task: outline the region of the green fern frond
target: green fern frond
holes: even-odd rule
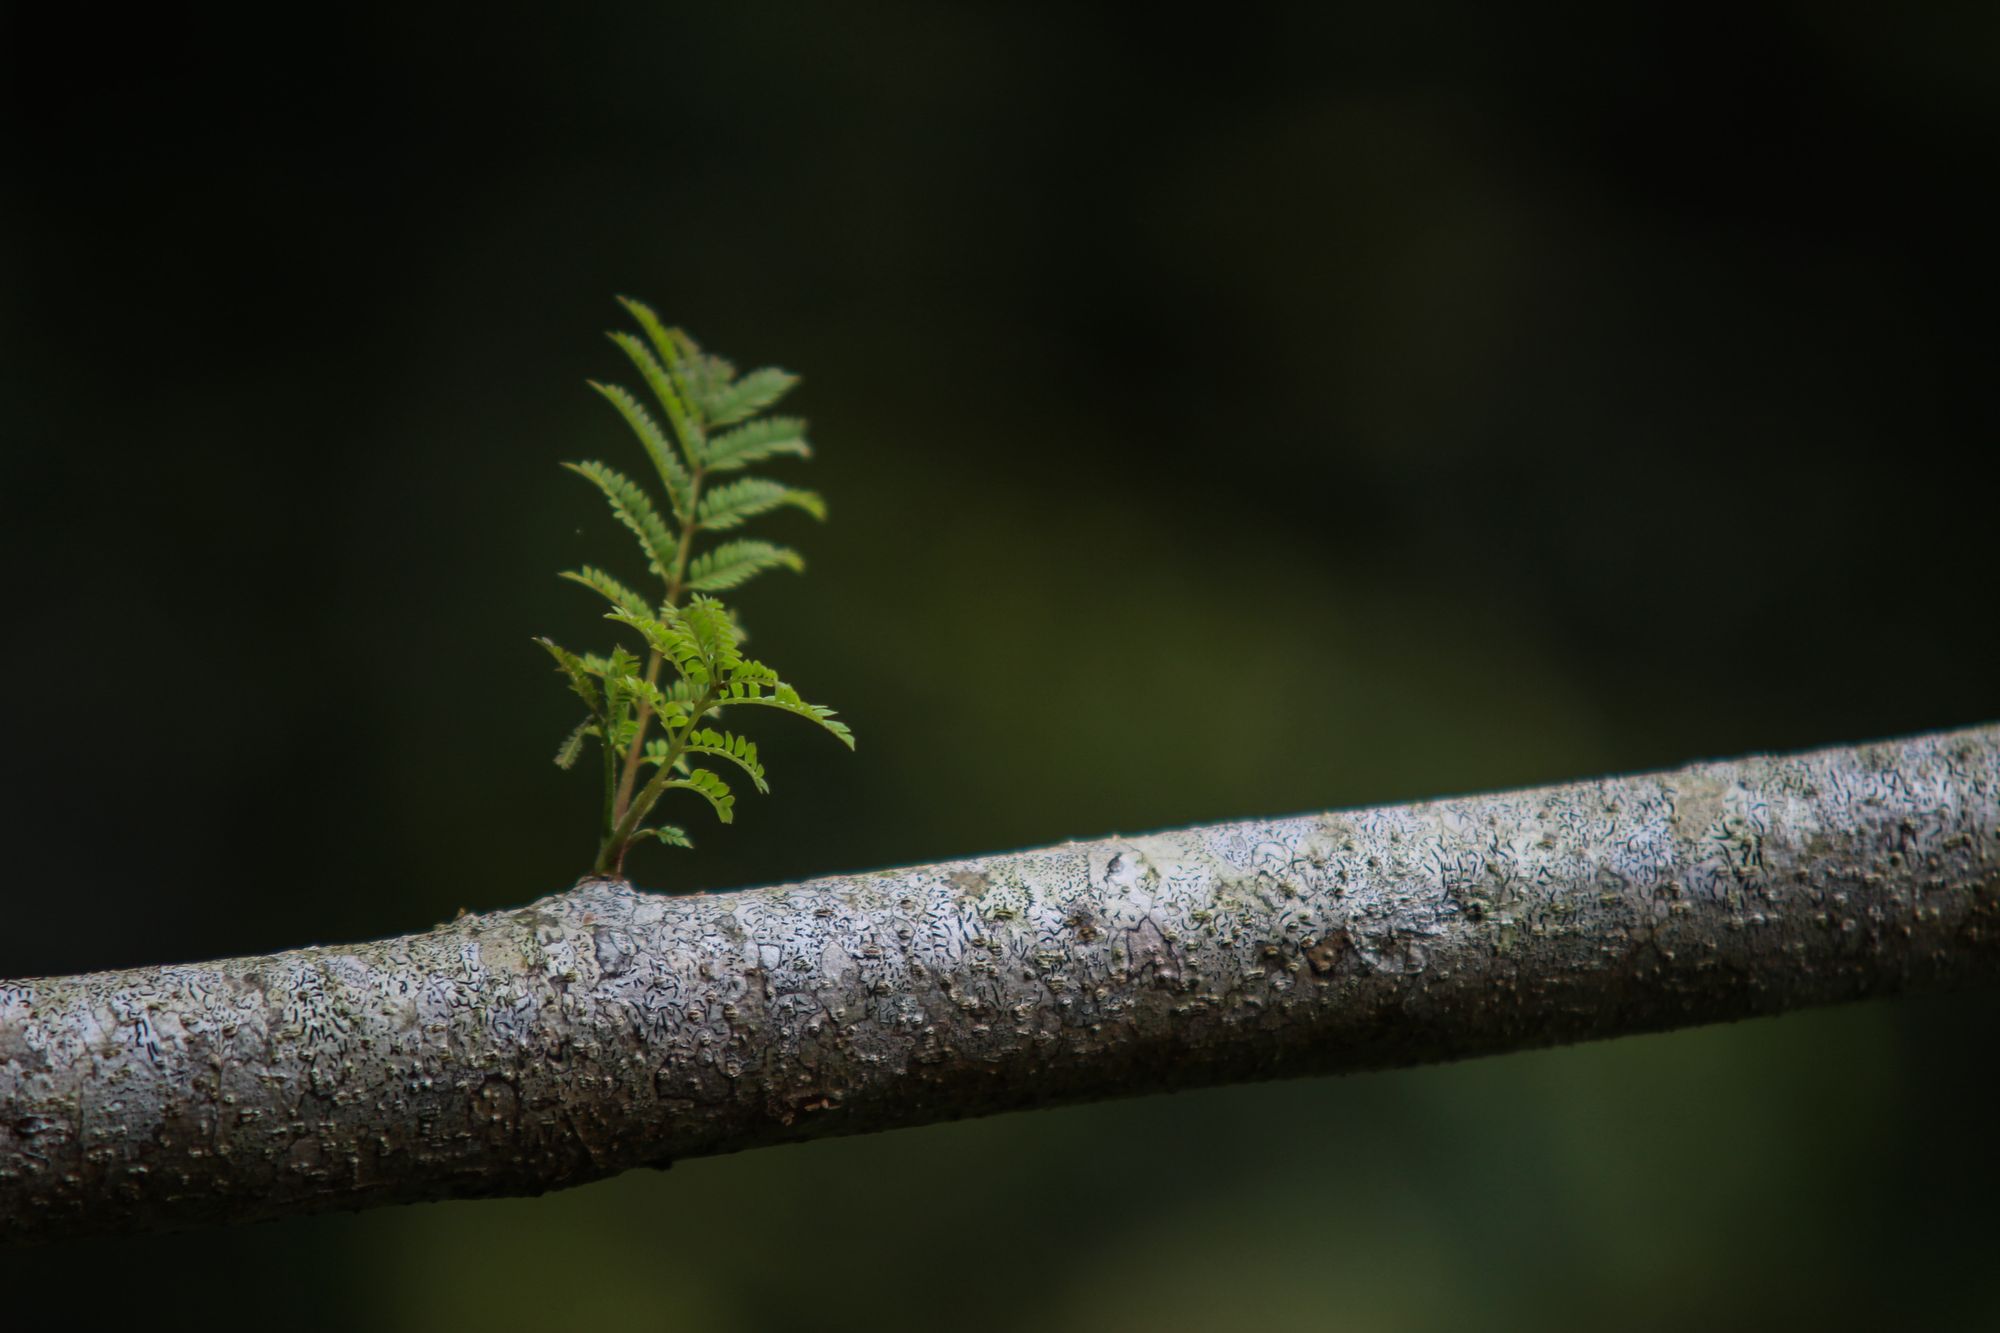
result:
[[[722,706],[758,706],[775,708],[813,721],[832,734],[850,749],[854,749],[854,740],[850,729],[843,723],[836,720],[835,709],[805,702],[792,686],[779,682],[771,686],[752,681],[732,681],[720,699]]]
[[[573,690],[595,717],[602,719],[605,715],[603,696],[595,677],[602,673],[594,670],[586,661],[545,637],[539,637],[534,640],[544,647],[556,661],[560,670],[566,675]]]
[[[693,640],[712,675],[733,671],[742,661],[738,648],[739,633],[728,612],[718,600],[697,594],[679,614],[678,626]]]
[[[628,712],[632,702],[631,694],[624,683],[633,678],[638,664],[635,658],[621,647],[616,649],[604,661],[604,668],[601,674],[605,695],[605,717],[610,720],[610,736],[614,747],[621,747],[630,743],[631,733],[627,729],[631,724]]]
[[[821,520],[826,518],[825,503],[816,493],[760,478],[745,478],[715,488],[707,493],[700,502],[699,521],[703,529],[724,529],[738,526],[748,519],[787,506],[798,508]]]
[[[674,566],[678,546],[644,490],[627,476],[599,462],[563,463],[563,466],[592,482],[606,497],[616,517],[635,535],[652,569],[665,578]]]
[[[810,457],[812,451],[805,438],[806,424],[803,419],[788,417],[771,417],[743,425],[710,438],[707,443],[707,470],[711,472],[731,471],[781,456]]]
[[[574,728],[560,745],[554,757],[555,765],[566,770],[572,768],[582,753],[584,741],[589,736],[601,734],[594,720],[586,719]]]
[[[685,705],[671,698],[653,683],[636,676],[629,676],[619,682],[630,698],[644,704],[669,732],[686,726],[689,721],[689,711]]]
[[[566,767],[576,764],[590,736],[598,739],[606,782],[598,873],[621,874],[629,848],[645,838],[688,847],[685,831],[669,825],[647,826],[653,808],[668,790],[690,790],[707,800],[723,823],[733,819],[734,796],[727,781],[692,761],[715,758],[738,767],[760,793],[769,790],[756,743],[715,725],[724,711],[741,705],[774,708],[807,718],[852,747],[852,734],[829,709],[806,702],[767,665],[742,657],[743,633],[732,612],[711,594],[727,592],[769,568],[804,568],[797,552],[761,540],[731,539],[703,550],[706,534],[728,532],[783,507],[825,518],[825,503],[811,491],[751,476],[715,484],[719,476],[780,457],[810,457],[802,419],[760,416],[796,385],[796,376],[770,367],[740,375],[728,361],[704,351],[684,331],[664,324],[645,304],[620,298],[641,331],[609,335],[642,377],[665,420],[664,428],[639,396],[612,384],[591,385],[621,414],[660,476],[668,504],[662,510],[633,479],[599,462],[569,464],[604,493],[619,520],[635,534],[661,589],[634,588],[594,564],[564,574],[610,603],[608,618],[635,631],[644,643],[643,660],[620,645],[604,656],[575,655],[541,639],[592,714],[566,738],[556,757]]]
[[[640,324],[660,359],[670,370],[680,369],[684,362],[702,355],[700,346],[683,330],[666,326],[651,308],[639,301],[621,296],[616,299]]]
[[[614,753],[622,755],[629,747],[638,734],[637,718],[628,713],[621,716],[611,727],[611,739],[610,748]]]
[[[686,637],[676,626],[644,610],[634,611],[619,608],[607,613],[605,618],[624,624],[637,631],[653,651],[670,656],[683,649],[682,642]],[[661,608],[671,617],[671,608]]]
[[[764,769],[758,759],[757,745],[746,738],[729,732],[721,732],[711,729],[701,729],[692,733],[683,747],[687,753],[712,756],[727,760],[743,770],[760,793],[769,793]]]
[[[643,340],[628,333],[614,332],[608,336],[631,360],[664,410],[673,429],[687,467],[692,472],[698,472],[703,466],[703,430],[695,407],[682,395],[681,388]]]
[[[634,615],[646,616],[652,608],[646,599],[607,573],[586,564],[579,571],[564,571],[558,577],[580,584],[597,592],[618,609]]]
[[[586,381],[616,408],[640,441],[661,480],[669,499],[671,511],[684,523],[688,521],[692,481],[675,448],[635,397],[620,386]]]
[[[607,657],[584,653],[580,659],[591,674],[601,679],[612,680],[634,673],[638,665],[637,659],[621,646],[616,646]]]
[[[763,368],[748,373],[733,382],[713,389],[701,403],[706,423],[715,427],[732,425],[764,412],[791,391],[799,381],[797,376],[777,368]]]
[[[780,567],[803,572],[804,560],[795,551],[758,540],[738,540],[721,544],[693,561],[689,568],[687,587],[693,590],[707,592],[723,591],[739,586],[761,572]]]
[[[697,449],[701,449],[707,426],[715,422],[709,406],[729,390],[737,374],[734,366],[728,361],[705,352],[684,330],[667,326],[644,304],[621,296],[620,303],[639,321],[678,395],[679,405],[688,418]]]
[[[691,770],[686,778],[672,778],[660,784],[662,790],[684,789],[692,791],[708,800],[721,823],[733,823],[734,798],[728,784],[712,770],[697,768]]]
[[[775,670],[763,663],[752,659],[741,659],[729,673],[728,684],[732,686],[744,683],[768,684],[775,685],[781,682]]]
[[[664,620],[641,614],[632,614],[621,610],[608,613],[606,618],[628,625],[639,632],[653,652],[673,667],[682,678],[694,684],[705,684],[713,674],[701,645],[683,626],[678,614],[667,608],[669,619]]]
[[[713,424],[709,409],[730,387],[736,376],[736,369],[728,360],[700,351],[690,341],[672,370],[688,399],[693,402],[705,425]]]

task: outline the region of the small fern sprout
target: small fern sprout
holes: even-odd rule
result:
[[[803,570],[803,559],[789,548],[734,535],[698,551],[697,543],[711,533],[733,533],[751,520],[790,507],[823,520],[826,506],[817,494],[742,472],[756,463],[811,456],[802,419],[763,415],[798,382],[783,370],[763,369],[741,374],[636,301],[619,298],[644,335],[618,331],[608,335],[631,362],[668,425],[664,431],[638,396],[616,385],[591,383],[627,423],[653,465],[664,504],[638,482],[599,461],[564,464],[597,488],[635,539],[651,579],[638,588],[591,564],[562,574],[610,603],[606,618],[624,627],[639,651],[616,645],[607,656],[576,653],[540,638],[587,712],[558,749],[556,763],[573,768],[593,741],[602,761],[604,796],[595,874],[622,877],[629,849],[648,838],[681,848],[691,845],[683,828],[648,821],[667,792],[686,792],[706,802],[722,823],[732,822],[735,796],[729,783],[702,759],[735,769],[759,792],[769,791],[755,742],[717,726],[724,709],[771,708],[817,723],[851,749],[853,735],[829,708],[807,702],[771,668],[741,653],[742,631],[717,593],[732,591],[768,569]]]

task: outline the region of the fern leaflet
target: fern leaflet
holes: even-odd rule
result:
[[[691,480],[675,448],[635,397],[622,387],[589,381],[590,386],[612,403],[639,439],[667,491],[670,510],[684,522],[688,519],[690,507]]]
[[[736,669],[743,661],[738,650],[740,632],[721,603],[710,597],[696,596],[679,616],[679,625],[692,641],[712,676]]]
[[[735,527],[749,519],[785,506],[798,508],[821,520],[826,516],[824,501],[815,493],[760,478],[744,478],[712,489],[702,500],[699,517],[702,526],[711,530]]]
[[[763,768],[758,759],[756,744],[739,735],[707,728],[692,733],[684,747],[685,752],[722,758],[734,764],[746,774],[760,793],[768,793],[769,789]]]
[[[595,723],[589,719],[585,719],[572,730],[558,748],[555,758],[557,766],[566,770],[573,767],[582,753],[585,740],[588,736],[601,734]]]
[[[618,302],[638,321],[661,361],[668,367],[679,368],[684,362],[701,355],[701,349],[684,331],[666,327],[652,309],[645,304],[629,298],[619,297]]]
[[[702,431],[693,406],[682,394],[680,387],[644,342],[631,334],[613,333],[609,337],[631,360],[666,413],[678,441],[685,464],[690,472],[699,472],[703,466],[702,447]]]
[[[806,422],[797,418],[774,417],[745,424],[709,439],[706,466],[709,472],[738,470],[751,464],[783,456],[810,457],[811,449],[805,438]]]
[[[810,720],[827,730],[850,749],[854,746],[851,730],[843,723],[835,720],[835,710],[804,701],[793,687],[779,682],[766,693],[766,686],[762,682],[745,681],[730,683],[719,702],[724,706],[761,706],[779,709]]]
[[[706,394],[702,404],[707,421],[714,426],[732,425],[764,412],[787,394],[799,383],[797,377],[781,370],[768,368],[751,372],[732,383],[725,383]]]
[[[732,823],[734,799],[728,784],[710,769],[694,768],[685,778],[673,777],[660,784],[663,790],[679,789],[692,791],[708,800],[721,823]]]
[[[677,543],[642,488],[628,477],[598,462],[580,462],[562,465],[591,481],[606,497],[615,515],[636,537],[653,570],[664,577],[673,564]]]
[[[605,713],[602,694],[594,677],[602,673],[593,671],[585,661],[544,637],[536,640],[555,658],[560,669],[566,674],[574,691],[594,715],[601,718]]]
[[[708,592],[723,591],[739,586],[758,574],[770,569],[782,567],[803,572],[804,560],[795,551],[758,540],[738,540],[724,543],[692,561],[689,571],[687,586],[691,589]]]
[[[558,576],[595,590],[616,608],[629,614],[642,616],[648,614],[648,604],[642,596],[603,571],[587,565],[578,571],[565,571]]]

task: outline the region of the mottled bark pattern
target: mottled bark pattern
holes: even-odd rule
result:
[[[713,896],[663,897],[596,880],[515,911],[465,917],[420,936],[264,957],[0,985],[0,1238],[159,1227],[445,1197],[538,1192],[673,1158],[1052,1103],[1230,1080],[1387,1066],[1724,1019],[2000,973],[2000,727],[1850,749],[1408,806],[1225,825]]]

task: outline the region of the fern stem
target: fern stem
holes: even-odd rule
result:
[[[622,772],[616,780],[616,795],[612,807],[612,823],[622,817],[632,798],[647,732],[653,715],[649,704],[642,700],[637,705],[637,729],[623,759]],[[647,684],[657,687],[664,660],[661,654],[656,650],[650,653],[644,678]],[[676,605],[670,598],[667,605]]]
[[[608,799],[605,837],[596,866],[599,873],[619,874],[639,818],[645,817],[643,809],[635,819],[631,814],[646,738],[653,715],[650,705],[643,700],[637,704],[635,732],[624,757],[622,773],[618,778],[615,797]],[[689,494],[672,571],[667,578],[665,606],[677,608],[685,592],[685,578],[692,551],[692,543],[699,526],[695,517],[706,469],[698,465],[690,470]],[[659,650],[651,651],[644,679],[651,686],[657,686],[664,660]],[[609,793],[611,773],[607,769],[607,789]],[[670,766],[662,765],[663,775]]]
[[[669,731],[667,749],[655,775],[632,800],[608,836],[597,867],[600,874],[622,875],[623,860],[641,824],[673,779],[675,762],[685,754],[687,744],[703,716],[713,708],[717,698],[716,686],[711,682],[691,710],[687,721],[677,734]]]
[[[600,722],[599,749],[603,755],[604,789],[603,812],[603,842],[600,848],[600,859],[607,847],[617,818],[614,795],[617,778],[617,763],[609,738],[611,726],[608,717]]]

